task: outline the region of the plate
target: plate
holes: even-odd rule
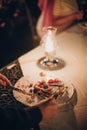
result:
[[[14,87],[20,89],[18,90],[23,90],[21,91],[19,91],[13,90],[13,94],[15,98],[15,99],[24,104],[29,106],[30,107],[38,106],[39,105],[49,100],[54,97],[56,98],[59,104],[66,102],[71,98],[74,92],[74,89],[72,85],[70,86],[71,85],[67,85],[62,81],[58,79],[59,80],[57,83],[52,83],[52,80],[55,81],[53,80],[58,80],[56,79],[49,79],[49,83],[48,81],[38,81],[38,82],[34,84],[35,83],[31,83],[31,80],[30,82],[28,77],[23,77],[21,78],[20,78],[14,86]],[[38,87],[38,84],[44,84],[45,87],[43,89],[41,85],[40,89],[41,87],[41,90],[37,89],[39,90],[35,89]],[[23,91],[23,93],[21,92]],[[49,88],[46,88],[47,87]]]

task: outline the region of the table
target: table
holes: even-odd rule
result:
[[[56,56],[63,59],[64,60],[66,64],[64,68],[55,71],[43,70],[37,66],[37,60],[44,56],[44,49],[43,45],[41,45],[32,50],[27,53],[23,55],[17,59],[19,63],[21,69],[18,71],[22,71],[22,75],[20,76],[28,76],[30,81],[32,82],[36,82],[37,80],[41,80],[42,78],[40,75],[41,71],[42,72],[47,76],[45,77],[57,77],[61,79],[66,83],[73,83],[73,84],[75,88],[75,92],[73,96],[70,101],[62,105],[59,105],[58,103],[58,111],[55,119],[53,119],[49,121],[45,121],[40,123],[41,130],[86,130],[87,128],[87,84],[87,78],[86,80],[87,74],[87,68],[86,70],[87,62],[87,29],[82,28],[80,24],[76,24],[78,25],[73,26],[65,31],[57,35],[56,36],[57,43],[58,45],[56,49]],[[14,64],[13,62],[12,64],[8,65],[7,68],[12,68]],[[14,83],[19,79],[17,77],[17,79]]]
[[[86,80],[87,74],[87,68],[86,70],[87,62],[87,29],[83,29],[80,24],[78,24],[61,33],[56,36],[58,47],[57,46],[56,56],[63,59],[65,61],[66,65],[64,68],[55,71],[43,70],[38,67],[36,63],[37,63],[38,59],[44,56],[44,49],[43,45],[41,45],[22,56],[18,59],[20,63],[21,68],[24,76],[29,76],[30,80],[30,81],[34,82],[38,80],[36,79],[41,79],[40,75],[40,71],[41,72],[45,73],[47,77],[58,77],[64,81],[65,82],[69,82],[73,83],[76,90],[76,92],[74,96],[70,102],[63,106],[59,106],[59,107],[56,119],[46,122],[41,122],[41,126],[42,130],[77,130],[85,130],[87,127],[87,84],[87,78]]]

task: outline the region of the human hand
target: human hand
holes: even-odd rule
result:
[[[47,120],[55,118],[55,117],[57,113],[57,104],[55,99],[54,98],[45,103],[40,105],[39,107],[41,111],[43,116],[43,120]]]
[[[77,13],[76,12],[75,16],[77,20],[82,20],[83,18],[83,11],[81,11]]]
[[[7,77],[0,73],[0,84],[5,87],[7,85],[8,85],[12,86],[11,82],[7,79]]]

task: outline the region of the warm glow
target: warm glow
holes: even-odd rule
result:
[[[53,52],[54,50],[54,41],[51,30],[48,30],[48,35],[46,36],[45,43],[45,51],[48,52]]]

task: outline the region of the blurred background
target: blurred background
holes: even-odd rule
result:
[[[18,57],[30,50],[37,46],[39,43],[39,38],[36,31],[36,24],[39,17],[41,13],[40,9],[38,7],[38,0],[0,0],[0,68],[1,68],[8,64],[14,60]],[[78,5],[80,10],[83,10],[84,14],[84,17],[82,21],[87,21],[87,0],[83,0],[78,0]],[[82,2],[80,3],[79,1],[80,1]]]

